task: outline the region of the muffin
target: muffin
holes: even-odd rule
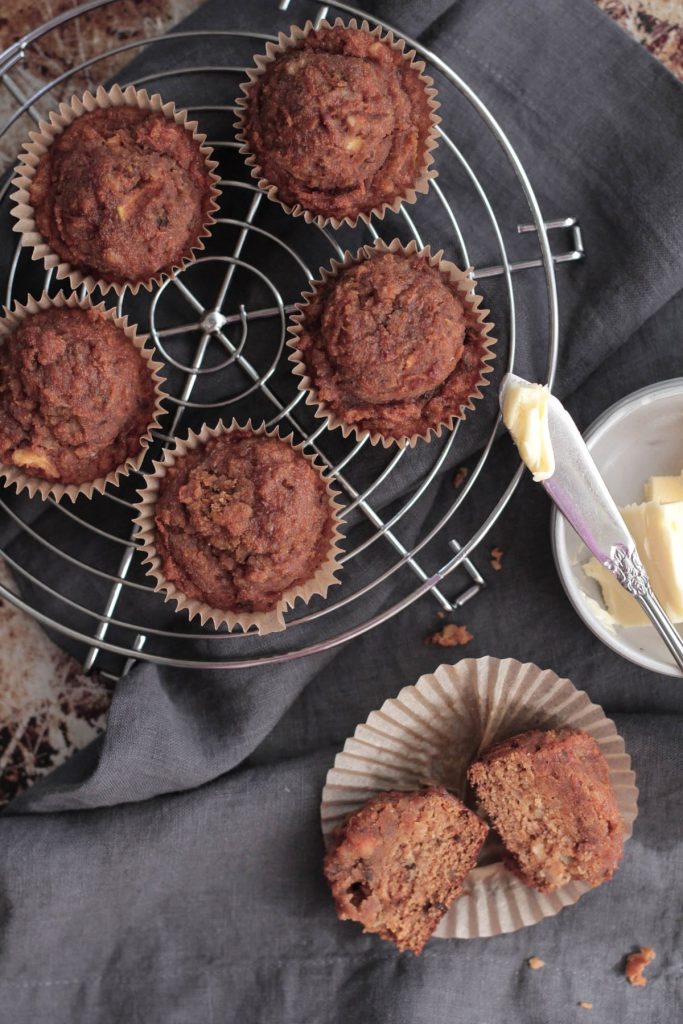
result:
[[[541,893],[551,893],[575,879],[594,887],[610,879],[623,854],[624,829],[605,758],[593,736],[579,730],[565,728],[558,730],[533,730],[513,737],[496,746],[470,767],[468,777],[481,806],[499,834],[506,850],[506,864],[521,880]]]
[[[293,30],[291,38],[280,37],[280,47],[269,47],[243,88],[247,98],[240,98],[239,138],[261,185],[290,212],[305,213],[309,219],[355,222],[359,215],[367,217],[374,211],[382,215],[387,206],[399,206],[401,199],[414,202],[416,191],[426,192],[437,121],[431,80],[423,76],[424,63],[415,63],[403,52],[405,44],[352,22],[348,27],[339,20],[332,26],[325,22],[317,29]]]
[[[139,512],[140,537],[159,588],[193,615],[247,628],[255,624],[261,633],[284,628],[282,612],[299,598],[325,593],[334,582],[339,533],[336,494],[311,458],[277,434],[233,424],[228,430],[221,424],[178,443],[147,481]]]
[[[143,281],[179,262],[197,238],[207,215],[210,180],[198,145],[183,127],[158,114],[131,107],[111,107],[82,114],[57,137],[39,163],[29,191],[39,232],[61,259],[109,282]]]
[[[339,919],[361,922],[364,932],[374,933],[394,943],[400,951],[408,950],[419,954],[449,907],[461,893],[463,880],[474,865],[489,828],[478,817],[444,788],[432,787],[420,792],[386,792],[369,800],[346,820],[333,839],[324,860],[324,872],[334,897]]]
[[[100,307],[53,305],[41,309],[34,301],[32,313],[20,319],[3,341],[3,357],[0,363],[0,462],[29,477],[64,485],[81,485],[100,480],[141,455],[143,442],[154,421],[158,404],[156,378],[148,361],[120,324]]]
[[[56,268],[58,278],[68,277],[74,289],[83,282],[89,290],[114,288],[119,295],[127,285],[135,292],[142,286],[147,288],[192,260],[194,250],[202,247],[217,206],[217,166],[196,127],[174,104],[130,87],[124,91],[116,85],[61,104],[25,146],[13,183],[15,230],[22,234],[22,243],[33,248],[33,259],[43,259],[46,268]]]
[[[369,433],[373,442],[414,441],[424,438],[463,417],[485,381],[493,340],[487,336],[492,325],[485,323],[486,312],[478,309],[480,298],[474,295],[472,279],[455,268],[413,245],[405,249],[396,242],[389,247],[381,245],[361,250],[354,261],[348,255],[346,263],[314,284],[314,292],[305,294],[294,319],[293,340],[295,370],[321,416],[329,416],[331,426],[341,426],[346,434],[354,430],[358,436]]]

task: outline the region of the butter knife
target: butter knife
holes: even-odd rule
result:
[[[540,483],[594,556],[637,601],[652,623],[683,674],[683,640],[654,594],[646,571],[639,557],[634,540],[606,486],[574,421],[558,399],[551,395],[548,401],[548,427],[555,458],[555,469],[552,476]],[[527,384],[522,378],[507,372],[501,383],[499,398],[502,411],[506,390],[512,384]]]

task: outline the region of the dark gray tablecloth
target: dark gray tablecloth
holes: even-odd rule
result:
[[[418,960],[337,921],[320,873],[319,795],[326,772],[345,737],[379,704],[417,676],[460,654],[423,646],[422,637],[437,625],[430,597],[346,648],[273,669],[220,675],[140,666],[117,686],[106,736],[8,808],[0,821],[0,1019],[12,1024],[106,1022],[334,1024],[349,1021],[401,1024],[490,1024],[570,1022],[587,1015],[578,1002],[593,1002],[590,1021],[669,1024],[683,1013],[681,749],[683,691],[678,681],[646,673],[610,654],[585,630],[567,603],[553,569],[548,536],[548,504],[542,491],[525,480],[489,541],[505,549],[503,572],[484,571],[490,585],[459,616],[475,636],[465,654],[511,656],[552,668],[585,689],[613,715],[631,753],[640,789],[640,816],[616,879],[532,929],[484,941],[432,941]],[[582,427],[614,400],[649,382],[680,374],[683,267],[683,89],[587,0],[420,2],[394,0],[371,8],[435,49],[478,91],[518,147],[547,217],[574,213],[581,218],[590,258],[559,271],[563,340],[557,386]],[[447,127],[472,154],[508,235],[527,217],[519,192],[499,178],[497,146],[445,108]],[[285,27],[299,14],[272,13],[275,5],[214,2],[193,18],[194,25]],[[515,461],[507,439],[494,447],[490,473],[457,522],[465,537],[495,500]],[[547,344],[531,314],[540,283],[530,275],[519,284],[523,298],[519,341],[522,369],[543,374]],[[630,989],[622,974],[623,956],[641,943],[658,951],[646,990]],[[475,425],[463,434],[458,460],[481,442]],[[531,973],[524,963],[533,954],[546,960],[545,970]],[[21,544],[3,524],[2,543]],[[201,43],[184,43],[191,64]]]

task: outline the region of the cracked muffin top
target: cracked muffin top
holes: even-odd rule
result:
[[[162,479],[155,512],[156,535],[155,545],[162,562],[162,575],[189,598],[202,601],[221,611],[254,612],[273,610],[287,589],[311,579],[326,559],[332,542],[334,522],[325,482],[314,466],[287,442],[276,437],[257,436],[246,430],[235,430],[211,440],[179,458]]]
[[[413,187],[427,161],[426,145],[431,125],[430,105],[423,80],[399,51],[365,31],[337,26],[313,31],[297,46],[278,56],[250,85],[243,134],[256,158],[262,177],[278,188],[278,199],[289,206],[298,204],[314,214],[341,219],[368,212],[394,200]]]
[[[57,136],[40,161],[29,190],[39,232],[60,258],[85,272],[112,283],[137,283],[179,263],[197,242],[211,202],[211,179],[198,143],[185,128],[161,115],[124,106],[99,109],[82,114]]]
[[[124,332],[96,309],[52,308],[28,316],[3,342],[3,357],[0,363],[0,462],[18,467],[29,476],[78,485],[107,475],[139,452],[141,439],[154,419],[156,399],[155,386],[147,363]]]
[[[302,329],[296,341],[316,396],[342,423],[397,439],[423,434],[461,412],[461,408],[476,391],[483,367],[487,338],[475,312],[463,302],[455,285],[422,256],[383,252],[350,264],[320,287],[303,310]]]

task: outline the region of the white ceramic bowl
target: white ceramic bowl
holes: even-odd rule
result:
[[[683,469],[683,378],[675,378],[647,387],[628,396],[611,407],[596,420],[584,434],[584,439],[614,499],[619,506],[643,500],[643,485],[652,475],[676,475]],[[583,621],[599,639],[618,654],[649,670],[680,677],[680,672],[653,627],[611,627],[599,617],[603,606],[599,585],[585,575],[581,567],[590,557],[588,550],[558,510],[553,508],[551,524],[553,553],[562,584],[572,604]],[[591,597],[597,604],[587,601]]]

